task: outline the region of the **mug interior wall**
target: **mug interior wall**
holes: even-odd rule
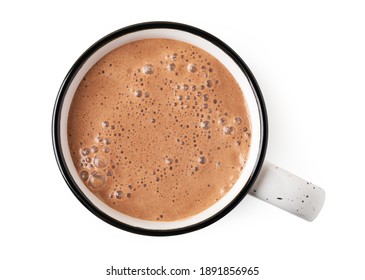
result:
[[[245,186],[255,168],[260,146],[261,136],[261,121],[258,103],[249,81],[244,73],[234,61],[223,51],[217,46],[201,37],[184,31],[172,29],[151,29],[130,33],[120,37],[108,43],[96,51],[81,67],[72,81],[65,97],[61,113],[60,126],[60,130],[61,144],[64,158],[67,163],[67,167],[79,188],[94,205],[109,216],[117,220],[135,227],[141,228],[161,230],[182,228],[188,226],[204,221],[227,206],[240,192]],[[247,106],[249,111],[252,129],[251,134],[251,145],[248,159],[241,175],[230,191],[214,205],[199,214],[187,219],[171,222],[158,222],[141,220],[123,214],[111,208],[98,199],[84,184],[80,179],[72,160],[68,144],[67,133],[67,123],[68,115],[73,96],[81,80],[88,71],[95,63],[112,50],[122,45],[135,41],[149,38],[162,38],[178,40],[197,46],[211,54],[227,67],[239,84],[244,94]]]

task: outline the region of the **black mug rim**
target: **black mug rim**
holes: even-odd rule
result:
[[[140,23],[124,27],[113,32],[100,39],[85,51],[77,60],[73,65],[67,74],[59,90],[54,107],[52,122],[52,139],[55,156],[60,170],[66,183],[77,198],[87,209],[102,220],[120,229],[130,232],[138,234],[154,236],[168,236],[182,234],[201,229],[217,221],[223,217],[236,207],[247,194],[252,187],[259,174],[265,158],[268,140],[268,121],[266,108],[262,94],[258,84],[253,74],[246,64],[237,53],[221,40],[207,32],[192,26],[176,22],[158,21]],[[257,102],[260,118],[261,128],[261,136],[258,156],[256,160],[256,165],[246,184],[234,199],[221,210],[208,218],[198,223],[180,228],[163,230],[150,229],[135,227],[117,220],[111,217],[97,208],[86,196],[77,185],[68,169],[62,152],[60,134],[60,121],[63,102],[69,87],[75,76],[83,65],[98,49],[117,38],[127,34],[148,29],[173,29],[187,32],[203,38],[217,46],[229,56],[238,66],[246,76],[251,86]]]

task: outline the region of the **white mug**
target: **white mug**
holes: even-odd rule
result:
[[[248,193],[304,219],[311,221],[318,215],[324,203],[325,193],[322,189],[264,160],[268,141],[268,119],[262,94],[252,73],[240,57],[228,46],[217,38],[206,32],[191,26],[178,23],[166,22],[148,22],[125,27],[110,34],[101,39],[84,52],[71,68],[60,88],[53,113],[52,133],[54,150],[59,167],[64,178],[70,188],[75,195],[90,211],[103,220],[121,229],[136,233],[150,235],[171,235],[185,233],[202,228],[220,219],[232,210]],[[80,82],[89,69],[100,59],[113,50],[125,44],[135,41],[150,38],[162,38],[178,40],[194,45],[208,52],[222,62],[235,78],[244,93],[248,108],[252,127],[250,152],[245,166],[238,180],[227,194],[209,208],[191,217],[176,221],[147,221],[128,216],[113,209],[97,198],[84,184],[81,180],[72,161],[67,138],[67,122],[71,101]]]

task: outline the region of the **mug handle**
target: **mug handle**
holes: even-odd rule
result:
[[[258,198],[304,219],[308,221],[313,221],[319,213],[323,205],[325,198],[325,193],[323,189],[271,163],[266,161],[264,163],[260,173],[254,185],[250,190],[250,194]]]

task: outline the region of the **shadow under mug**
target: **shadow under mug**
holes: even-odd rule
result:
[[[268,123],[264,100],[258,85],[253,75],[245,63],[229,46],[209,33],[194,27],[183,24],[170,22],[147,22],[126,27],[118,30],[102,38],[85,51],[72,67],[66,76],[62,84],[57,97],[53,113],[52,132],[54,152],[61,172],[66,182],[78,200],[94,214],[106,222],[121,229],[140,234],[153,235],[172,235],[185,233],[205,227],[220,219],[233,209],[248,193],[309,221],[313,220],[318,214],[323,205],[325,194],[322,189],[270,163],[264,161],[268,139]],[[217,202],[209,208],[187,219],[169,222],[155,221],[147,221],[130,217],[115,210],[105,204],[94,195],[84,184],[80,179],[72,160],[68,144],[67,133],[67,127],[68,115],[72,99],[81,80],[92,66],[104,56],[113,50],[127,43],[148,38],[161,38],[179,40],[196,46],[206,51],[215,57],[230,71],[243,91],[249,112],[252,129],[251,134],[251,144],[248,159],[240,177],[228,193]]]

